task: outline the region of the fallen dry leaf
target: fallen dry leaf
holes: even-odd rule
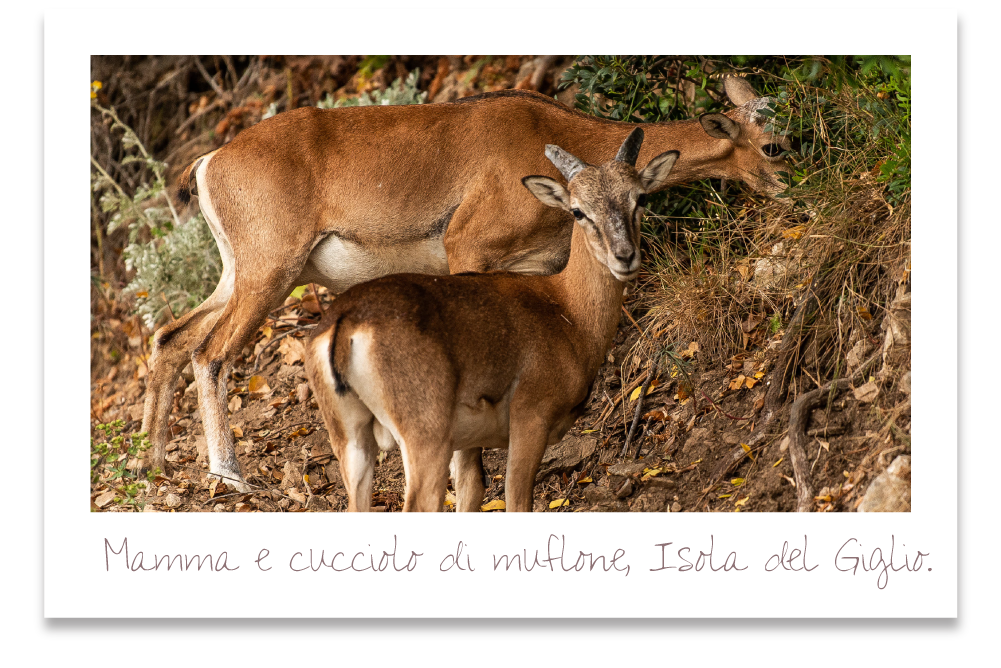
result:
[[[489,502],[481,507],[481,511],[486,512],[498,510],[504,510],[506,506],[503,500],[498,499]]]
[[[282,355],[284,363],[290,365],[303,361],[305,352],[303,343],[299,340],[291,336],[286,336],[279,345],[278,352]]]
[[[224,494],[228,489],[226,483],[218,479],[214,479],[209,484],[209,498],[214,498],[215,496]]]
[[[230,413],[235,413],[241,409],[242,405],[242,398],[238,395],[234,395],[228,403],[228,408]]]
[[[552,509],[557,508],[561,506],[569,506],[569,501],[565,499],[561,498],[553,501],[549,504],[549,508]]]
[[[253,375],[248,382],[248,390],[251,395],[261,395],[266,394],[272,391],[264,377],[259,375]]]

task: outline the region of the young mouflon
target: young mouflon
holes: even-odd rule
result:
[[[534,480],[546,446],[558,442],[584,409],[590,389],[619,323],[624,283],[637,275],[640,264],[640,222],[648,193],[662,187],[680,153],[674,151],[660,153],[638,172],[635,166],[644,135],[638,127],[626,138],[614,159],[599,166],[589,165],[555,145],[546,145],[545,154],[567,180],[566,186],[546,176],[526,176],[521,182],[544,204],[571,212],[574,220],[569,261],[561,273],[549,276],[495,273],[442,276],[403,274],[384,277],[353,287],[336,299],[307,343],[306,370],[317,399],[349,497],[349,511],[366,511],[370,508],[373,472],[378,451],[400,446],[406,478],[405,511],[441,511],[454,452],[453,475],[459,511],[478,510],[484,493],[480,448],[507,448],[506,507],[508,511],[532,511]]]

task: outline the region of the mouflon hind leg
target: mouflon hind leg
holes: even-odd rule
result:
[[[478,512],[482,504],[485,492],[484,470],[482,463],[482,448],[472,448],[453,452],[451,470],[456,496],[456,511],[461,512]]]

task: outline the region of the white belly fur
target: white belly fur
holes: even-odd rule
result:
[[[302,285],[311,282],[316,282],[337,293],[342,292],[353,285],[382,276],[398,273],[416,273],[444,275],[448,273],[448,264],[442,238],[437,238],[382,246],[364,247],[331,234],[313,249],[301,274],[295,284]]]

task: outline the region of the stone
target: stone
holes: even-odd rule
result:
[[[106,491],[97,497],[94,502],[99,508],[103,508],[109,504],[114,500],[115,496],[115,490],[111,489]]]
[[[866,358],[873,346],[864,337],[856,343],[849,352],[846,357],[846,361],[849,372],[853,372]]]
[[[568,472],[578,467],[589,457],[594,453],[598,446],[598,439],[589,435],[568,435],[558,443],[547,448],[540,465],[537,480],[541,480],[555,473]]]
[[[672,512],[681,512],[682,508],[679,502],[676,501],[671,505],[670,510]]]
[[[182,502],[181,496],[171,493],[166,495],[164,502],[165,505],[170,508],[176,508],[180,506]]]
[[[652,492],[645,492],[639,495],[632,503],[630,509],[633,512],[663,512],[667,505],[667,499],[665,493],[658,491]]]
[[[629,461],[613,465],[608,467],[607,472],[609,476],[632,476],[641,473],[646,468],[653,468],[655,464],[646,460],[637,460],[633,461]]]
[[[286,493],[289,498],[298,503],[305,506],[307,500],[305,495],[300,492],[294,488],[289,488]]]
[[[180,402],[180,406],[181,412],[186,414],[194,412],[198,406],[197,384],[191,383],[185,389]]]
[[[908,292],[895,298],[888,309],[887,316],[884,320],[883,325],[886,330],[882,351],[884,363],[897,367],[910,359],[911,337],[911,293]]]
[[[879,387],[875,382],[871,381],[859,387],[854,390],[854,398],[861,402],[868,403],[873,401],[879,396]]]
[[[330,509],[330,505],[328,501],[325,497],[317,495],[309,496],[307,510],[313,512],[328,512]]]
[[[910,498],[911,494],[911,471],[910,456],[900,455],[891,463],[889,467],[870,484],[858,508],[858,512],[909,512],[911,508]]]
[[[143,417],[144,405],[143,403],[137,403],[132,405],[127,408],[127,415],[130,421],[141,421]]]
[[[624,498],[628,496],[633,493],[633,488],[632,479],[627,478],[624,484],[623,483],[616,493],[616,497],[620,499]]]
[[[213,512],[225,512],[226,508],[224,503],[217,503],[213,508]]]
[[[282,470],[283,477],[279,486],[281,490],[293,489],[299,487],[303,482],[302,477],[303,473],[301,465],[291,460],[288,460]]]
[[[901,392],[909,396],[911,393],[911,372],[907,370],[901,377],[898,382],[898,387]]]
[[[296,385],[296,395],[298,403],[305,403],[309,399],[311,392],[308,383],[303,382]]]
[[[622,512],[628,510],[628,505],[624,502],[618,500],[615,496],[608,488],[594,486],[590,486],[584,490],[585,499],[590,506],[589,510],[596,512]]]

